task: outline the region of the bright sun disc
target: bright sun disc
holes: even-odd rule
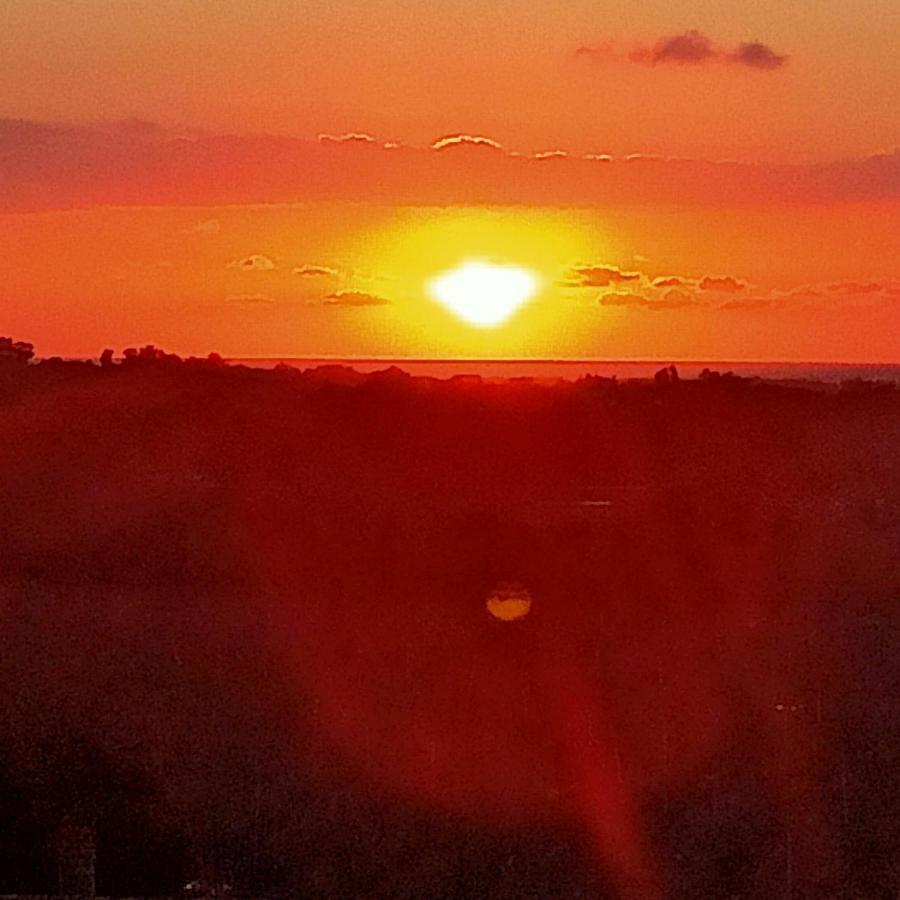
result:
[[[535,273],[521,267],[469,260],[427,282],[427,290],[431,296],[462,320],[478,327],[492,327],[503,323],[532,296],[539,284]]]

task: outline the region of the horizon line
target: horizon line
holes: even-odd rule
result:
[[[650,357],[588,358],[565,357],[428,357],[379,355],[361,356],[323,354],[319,355],[304,355],[224,356],[225,361],[275,361],[282,360],[319,362],[323,361],[369,363],[385,362],[390,363],[456,364],[463,363],[494,364],[528,363],[535,364],[584,365],[615,364],[671,364],[710,365],[717,364],[808,366],[861,366],[900,367],[900,361],[879,361],[754,359]]]

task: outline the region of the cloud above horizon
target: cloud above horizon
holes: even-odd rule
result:
[[[634,307],[651,310],[672,310],[690,307],[696,305],[696,297],[686,292],[672,289],[662,297],[649,298],[641,294],[633,292],[611,292],[603,294],[598,298],[598,302],[601,306]]]
[[[334,278],[338,278],[342,275],[338,270],[327,266],[307,264],[303,264],[294,268],[293,273],[294,275],[307,278],[323,277]]]
[[[714,291],[732,293],[740,292],[746,287],[745,283],[731,276],[706,276],[701,279],[699,286],[700,290],[707,291]]]
[[[596,287],[603,287],[611,285],[640,281],[642,275],[638,272],[625,272],[614,266],[596,265],[583,265],[573,267],[562,282],[560,286],[581,288]]]
[[[343,144],[345,143],[368,144],[376,143],[375,137],[365,132],[350,132],[339,135],[334,135],[326,133],[320,133],[317,140],[321,143]]]
[[[755,40],[741,42],[732,50],[720,48],[706,33],[691,28],[683,32],[661,37],[649,46],[638,44],[627,51],[620,50],[617,41],[609,40],[593,45],[584,45],[576,49],[576,55],[599,61],[622,61],[652,67],[671,65],[686,67],[699,67],[706,64],[719,63],[733,64],[753,70],[770,71],[785,67],[789,57],[774,51],[769,45]]]
[[[234,269],[239,269],[243,271],[254,272],[270,271],[276,269],[276,265],[274,261],[266,256],[258,254],[253,254],[244,258],[237,259],[230,262],[227,267]]]
[[[369,292],[358,290],[340,290],[327,295],[322,302],[327,306],[354,307],[369,307],[390,305],[390,300]]]
[[[502,150],[503,148],[501,144],[491,138],[479,135],[459,134],[454,134],[439,138],[430,145],[430,149],[439,151],[457,147],[481,147],[496,150]]]
[[[704,278],[696,287],[691,287],[690,279],[673,276],[651,280],[650,287],[657,289],[679,281],[682,287],[669,289],[661,296],[648,296],[638,291],[610,291],[602,294],[596,299],[600,306],[648,309],[660,311],[693,308],[712,311],[751,312],[767,311],[772,312],[823,312],[857,308],[849,302],[880,305],[896,303],[896,297],[900,296],[900,285],[894,283],[858,282],[818,285],[805,285],[786,290],[772,290],[739,296],[747,287],[746,283],[730,277]],[[724,288],[702,287],[703,282],[729,285]]]
[[[727,57],[728,61],[756,69],[771,70],[783,67],[788,62],[788,57],[777,53],[764,43],[753,41],[740,43],[734,52]]]
[[[203,137],[161,136],[158,130],[116,130],[0,119],[0,147],[5,169],[0,185],[0,211],[34,211],[98,205],[212,206],[228,204],[338,200],[384,204],[528,204],[552,206],[604,207],[621,204],[724,204],[772,202],[799,203],[900,199],[900,150],[860,158],[813,164],[754,164],[634,154],[618,160],[598,152],[583,156],[553,152],[552,163],[502,149],[499,142],[487,137],[456,135],[438,139],[430,147],[389,149],[376,142],[352,140],[338,142],[262,136]],[[210,219],[189,229],[198,234],[216,234]],[[246,268],[258,271],[266,264],[250,264]]]
[[[762,289],[748,281],[733,275],[658,274],[644,267],[639,271],[626,271],[613,264],[576,264],[565,269],[565,276],[555,283],[562,290],[577,288],[609,288],[595,296],[598,306],[664,311],[693,308],[712,312],[719,310],[755,312],[760,311],[835,311],[894,304],[900,295],[900,282],[893,280],[852,281],[801,285],[789,289],[775,288]],[[650,262],[642,257],[642,263]]]
[[[883,285],[877,282],[843,282],[829,285],[828,289],[831,293],[846,295],[856,295],[878,293],[884,289]]]
[[[681,64],[696,64],[715,59],[718,55],[709,37],[698,31],[693,30],[659,39],[650,50],[636,50],[628,57],[635,62],[645,62],[651,65],[670,63]]]

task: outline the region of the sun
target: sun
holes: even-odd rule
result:
[[[425,285],[429,295],[463,321],[480,328],[496,327],[505,322],[533,296],[538,286],[538,277],[532,270],[512,265],[500,265],[480,260],[467,260],[457,266],[430,279]]]

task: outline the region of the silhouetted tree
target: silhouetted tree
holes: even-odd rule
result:
[[[8,337],[0,337],[0,365],[26,365],[34,356],[34,348],[31,343],[19,341],[13,341],[13,339]]]
[[[868,380],[861,378],[853,378],[855,379],[843,380],[840,384],[840,392],[847,394],[854,394],[889,393],[893,392],[896,388],[894,383],[887,381]]]
[[[660,385],[665,384],[673,384],[678,383],[680,379],[678,374],[677,369],[674,365],[670,365],[661,369],[655,373],[654,378],[655,383]]]
[[[175,354],[168,353],[152,345],[147,345],[139,349],[133,348],[126,348],[123,352],[123,365],[129,367],[138,364],[157,364],[161,363],[172,364],[176,364],[181,362],[181,358]]]
[[[747,380],[729,370],[724,373],[714,370],[708,368],[704,368],[698,377],[698,381],[705,383],[730,384],[746,381]]]

